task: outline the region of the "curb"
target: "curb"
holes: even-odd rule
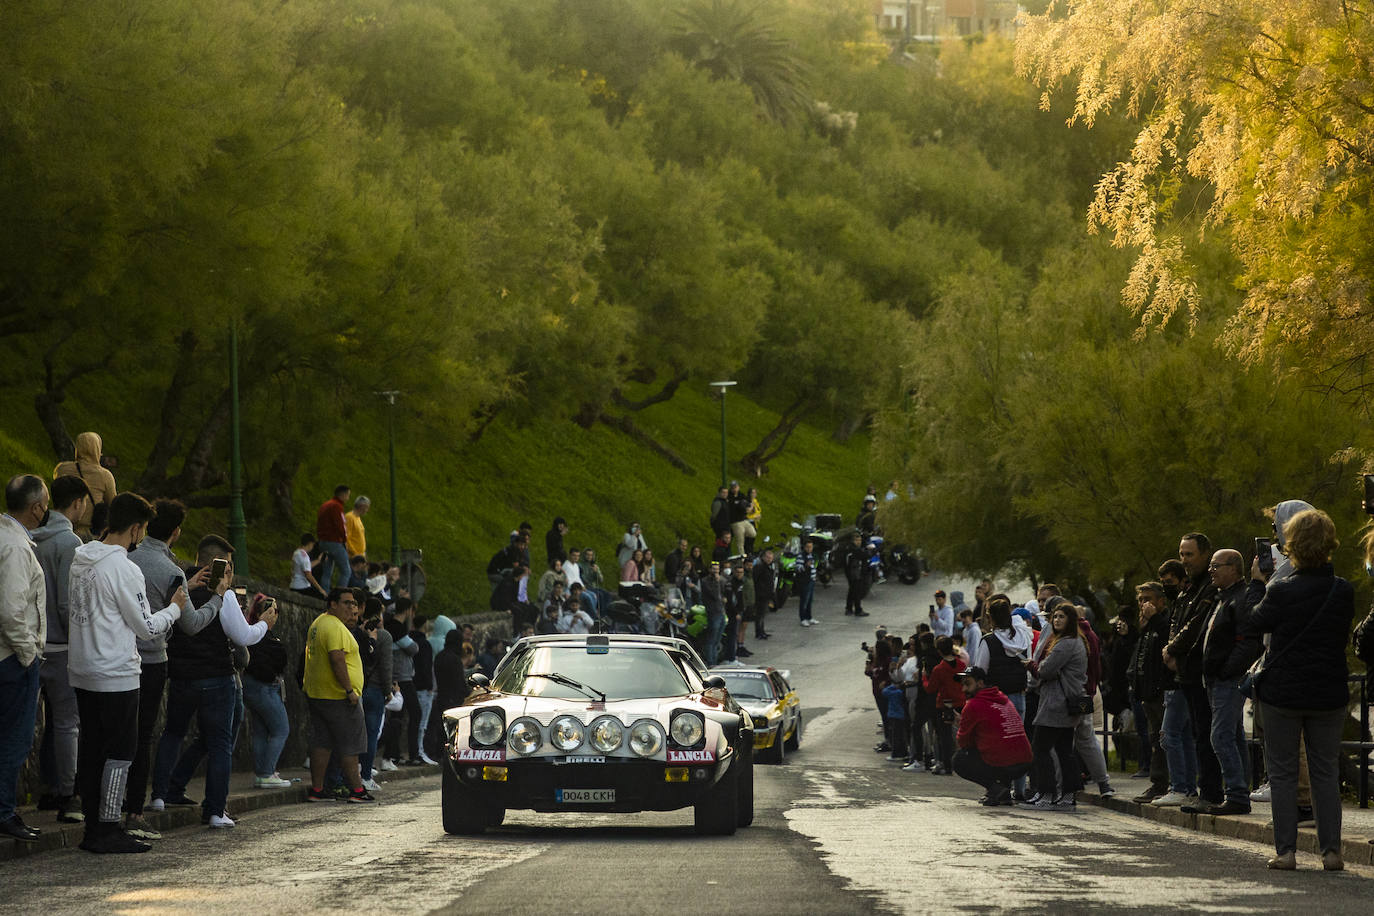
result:
[[[1259,843],[1273,848],[1273,829],[1269,822],[1244,817],[1189,814],[1173,807],[1163,808],[1141,804],[1115,796],[1105,797],[1086,792],[1079,795],[1079,801],[1119,813],[1216,836]],[[1351,836],[1343,833],[1341,847],[1342,857],[1347,864],[1374,865],[1374,840],[1361,835]],[[1315,828],[1303,827],[1298,830],[1298,851],[1320,855]]]
[[[78,823],[45,827],[39,840],[30,844],[10,839],[0,839],[0,862],[23,859],[48,852],[78,847],[84,835],[84,824]],[[305,804],[308,787],[304,781],[289,788],[271,789],[250,789],[235,795],[232,788],[226,805],[227,813],[233,818],[248,812],[286,805]],[[170,808],[162,812],[145,811],[145,819],[155,828],[162,832],[184,827],[202,826],[198,806]],[[387,783],[406,781],[436,774],[440,771],[433,767],[404,767],[387,773]]]

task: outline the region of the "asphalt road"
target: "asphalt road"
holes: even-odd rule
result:
[[[866,621],[842,617],[842,591],[835,587],[817,597],[818,627],[798,628],[793,604],[771,617],[774,635],[755,658],[790,670],[808,717],[802,747],[782,765],[756,767],[756,823],[733,837],[701,838],[692,833],[690,811],[629,816],[510,813],[503,827],[479,838],[448,837],[440,830],[438,777],[393,783],[375,807],[320,803],[278,807],[246,815],[232,832],[189,828],[171,833],[143,856],[98,857],[74,850],[0,864],[0,911],[26,913],[111,912],[133,914],[286,914],[331,911],[410,913],[888,913],[1125,911],[1288,912],[1317,905],[1327,914],[1369,913],[1374,874],[1368,868],[1326,875],[1315,857],[1301,856],[1297,873],[1272,873],[1263,866],[1270,850],[1253,844],[1201,835],[1091,807],[1070,815],[981,808],[973,801],[982,791],[956,778],[903,773],[873,752],[877,718],[862,672],[860,645],[880,622],[909,632],[933,588],[967,586],[934,579],[911,588],[889,582],[875,589]]]

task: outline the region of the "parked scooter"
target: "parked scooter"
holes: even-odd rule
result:
[[[892,571],[903,584],[910,585],[916,584],[922,576],[924,568],[921,558],[906,544],[895,544],[888,551],[886,561],[887,568]]]

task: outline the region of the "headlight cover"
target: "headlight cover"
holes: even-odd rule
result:
[[[683,747],[691,747],[696,745],[704,738],[704,721],[700,715],[692,712],[678,713],[671,721],[670,728],[671,736],[674,742]]]
[[[599,751],[603,753],[610,753],[620,748],[624,735],[624,727],[620,721],[611,717],[604,717],[592,723],[590,731],[592,745]]]
[[[507,744],[514,753],[521,755],[528,755],[537,751],[542,743],[542,736],[538,723],[529,719],[520,719],[513,723],[508,731]]]
[[[580,721],[570,716],[562,716],[553,721],[550,728],[550,742],[559,750],[566,752],[574,751],[582,745],[585,738],[586,729]]]
[[[647,719],[636,722],[631,728],[629,734],[629,747],[637,755],[641,757],[651,757],[658,753],[663,747],[665,742],[663,731],[660,725],[656,722]]]
[[[474,743],[484,745],[496,745],[501,743],[504,731],[504,721],[500,714],[491,710],[484,710],[476,713],[471,720],[471,735]]]

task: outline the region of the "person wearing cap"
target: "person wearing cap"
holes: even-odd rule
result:
[[[1033,755],[1020,716],[1008,697],[998,688],[987,683],[988,675],[982,667],[973,666],[956,675],[966,698],[955,739],[958,749],[953,758],[954,773],[984,787],[987,793],[980,803],[986,806],[1012,805],[1011,784],[1029,771]]]
[[[952,636],[954,629],[954,611],[946,602],[946,594],[944,590],[937,590],[934,594],[936,604],[930,611],[929,615],[932,632],[938,637],[943,636]]]

